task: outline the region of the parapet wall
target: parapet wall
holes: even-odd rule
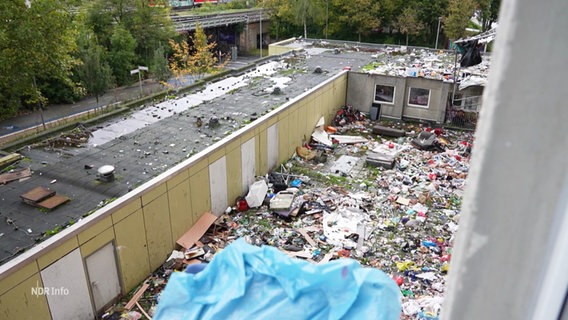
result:
[[[323,115],[328,123],[339,108],[346,103],[347,89],[347,72],[345,71],[299,96],[146,183],[0,267],[0,319],[93,319],[97,313],[121,294],[127,294],[163,263],[175,247],[176,240],[192,226],[204,212],[222,213],[237,197],[245,194],[256,176],[265,174],[294,154],[295,147],[308,140],[318,120]]]

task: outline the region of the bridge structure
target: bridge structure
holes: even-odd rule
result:
[[[261,43],[266,43],[269,37],[270,17],[269,11],[262,9],[252,9],[235,12],[220,12],[202,15],[179,13],[172,13],[170,16],[177,32],[185,32],[194,31],[197,24],[206,29],[233,27],[236,34],[234,45],[242,52],[248,52],[255,48],[260,48]],[[242,24],[243,28],[237,28],[238,24]]]

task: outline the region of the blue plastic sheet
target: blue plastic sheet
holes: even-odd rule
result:
[[[258,247],[247,244],[243,239],[238,239],[215,256],[211,263],[200,272],[194,274],[183,272],[176,272],[172,274],[161,296],[153,319],[160,320],[193,319],[382,319],[399,319],[401,310],[401,293],[395,282],[383,272],[377,269],[361,267],[356,260],[348,259],[341,259],[318,265],[302,260],[291,258],[277,249],[269,246]]]

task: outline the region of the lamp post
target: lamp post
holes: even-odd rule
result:
[[[141,71],[148,71],[148,67],[142,66],[138,66],[138,68],[133,70],[131,70],[131,75],[134,74],[138,73],[139,78],[140,94],[141,99],[143,96],[142,84],[141,75]]]
[[[438,21],[436,37],[435,49],[439,48],[438,47],[438,41],[439,37],[440,25],[442,18],[443,17],[438,17]]]
[[[262,58],[263,44],[262,27],[262,22],[263,6],[264,4],[262,2],[260,10],[260,33],[259,38],[260,58]]]

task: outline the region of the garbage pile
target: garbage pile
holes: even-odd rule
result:
[[[319,138],[329,135],[330,146],[314,140],[296,149],[318,154],[313,157],[297,154],[284,165],[268,175],[258,179],[251,187],[248,196],[238,199],[234,207],[229,207],[220,218],[203,216],[209,223],[194,244],[177,252],[177,258],[167,263],[170,269],[182,270],[188,265],[211,261],[218,252],[238,238],[257,246],[267,245],[275,247],[289,256],[319,264],[332,260],[349,258],[357,260],[362,266],[380,269],[391,277],[399,287],[403,297],[401,319],[438,319],[445,292],[447,273],[450,267],[454,235],[458,228],[462,198],[469,167],[469,158],[473,142],[473,133],[427,128],[420,125],[388,122],[379,125],[403,131],[405,136],[376,135],[369,120],[354,117],[337,127],[325,127],[318,123]],[[434,148],[420,148],[413,142],[424,132],[432,133],[440,147]],[[386,165],[368,160],[377,154],[388,160]],[[168,272],[161,272],[167,277]]]

